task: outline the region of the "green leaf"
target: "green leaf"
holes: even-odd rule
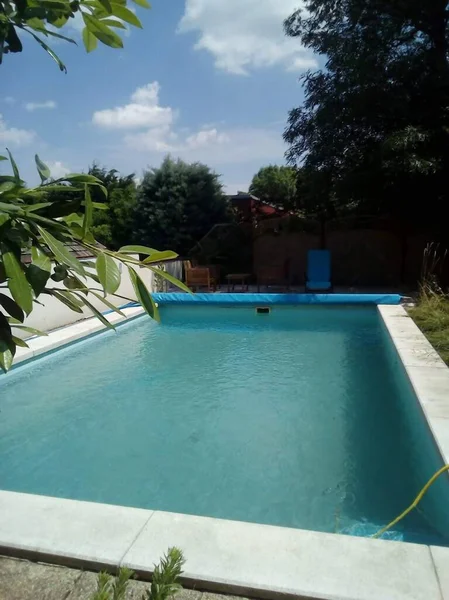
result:
[[[57,261],[68,266],[83,277],[85,274],[82,264],[70,254],[66,247],[50,233],[38,225],[37,227],[42,238],[45,243],[54,255]]]
[[[10,220],[10,216],[8,214],[1,212],[0,215],[0,227],[8,221]]]
[[[65,305],[73,311],[79,313],[83,313],[82,307],[80,305],[78,299],[73,297],[72,293],[67,292],[64,290],[57,290],[53,289],[48,291],[48,293],[56,298]]]
[[[171,260],[177,258],[178,256],[179,255],[174,252],[170,251],[165,251],[161,252],[157,252],[146,258],[143,262],[144,264],[148,264],[167,261],[167,260]]]
[[[57,264],[55,267],[54,272],[51,276],[51,279],[57,282],[63,281],[67,276],[68,278],[68,271],[66,266],[61,264]]]
[[[104,303],[110,309],[124,317],[126,316],[119,308],[115,306],[105,298],[103,297],[99,294],[93,291],[89,292],[94,296],[100,301]]]
[[[14,179],[17,183],[21,184],[21,180],[18,168],[16,163],[11,153],[7,147],[6,149],[8,153],[9,157],[9,158],[13,171],[14,175]]]
[[[18,187],[15,181],[6,181],[0,184],[0,194],[3,194],[9,191]]]
[[[29,348],[29,345],[23,340],[13,335],[12,338],[13,343],[17,346],[23,347],[25,348]]]
[[[159,269],[155,267],[148,267],[151,271],[165,279],[180,289],[188,293],[192,294],[192,291],[182,282],[173,276],[162,269]]]
[[[112,8],[111,4],[109,0],[98,0],[99,3],[103,6],[106,11],[110,14],[112,13]]]
[[[97,258],[96,263],[96,269],[100,282],[107,294],[114,294],[117,290],[120,284],[121,278],[119,268],[114,259],[110,256],[104,253],[100,253]]]
[[[32,290],[21,264],[14,253],[9,248],[6,244],[2,244],[2,259],[6,274],[8,278],[7,284],[12,296],[19,306],[24,310],[27,315],[31,313],[33,301]]]
[[[112,2],[113,14],[115,16],[130,24],[139,28],[142,28],[142,24],[136,15],[130,10],[125,6]]]
[[[27,267],[26,272],[26,276],[28,281],[33,289],[36,299],[43,292],[50,276],[50,272],[35,265],[36,264],[32,264]]]
[[[48,336],[48,333],[28,326],[18,324],[14,324],[13,327],[25,331],[34,335],[41,336]]]
[[[127,30],[126,29],[126,26],[120,21],[118,21],[114,19],[108,19],[106,18],[101,20],[102,23],[111,27],[114,27]]]
[[[85,202],[84,200],[85,207],[85,211],[83,223],[83,237],[87,236],[91,228],[92,224],[93,209],[91,196],[88,184],[85,184],[85,191],[84,189],[85,195],[84,194]]]
[[[35,156],[35,160],[37,168],[38,171],[42,182],[43,184],[50,176],[50,170],[46,164],[41,160],[37,154]]]
[[[44,203],[40,203],[34,204],[30,206],[25,206],[24,209],[27,213],[31,212],[35,212],[42,209],[43,208],[45,208],[54,204],[53,202],[42,202]]]
[[[3,351],[0,350],[0,366],[5,373],[11,368],[13,362],[14,356],[11,350],[7,349]]]
[[[147,255],[150,255],[159,251],[145,246],[139,245],[128,245],[120,248],[118,252],[121,253],[135,253]]]
[[[88,14],[83,12],[82,15],[86,26],[92,34],[100,40],[104,44],[114,48],[123,48],[123,43],[121,39],[115,32],[105,25],[101,23],[101,21],[92,16]]]
[[[55,37],[76,45],[77,45],[77,42],[73,39],[57,33],[56,32],[45,29],[42,32],[53,37]]]
[[[7,312],[14,318],[20,322],[24,322],[24,314],[22,310],[18,304],[14,300],[2,293],[0,293],[0,303]]]
[[[137,273],[132,267],[128,266],[128,269],[131,281],[138,300],[147,313],[158,322],[160,321],[159,311],[152,297],[141,278]]]
[[[101,180],[91,175],[85,174],[73,173],[65,176],[62,178],[66,181],[74,182],[79,183],[94,183],[102,185]],[[72,190],[74,188],[68,187],[69,190]]]
[[[34,245],[31,249],[32,261],[33,265],[37,267],[50,273],[51,271],[51,261],[49,257],[45,253],[35,246]]]
[[[37,42],[53,59],[57,63],[60,70],[66,73],[67,69],[64,64],[52,49],[41,39],[31,31],[25,28],[22,28],[26,31],[34,38]]]
[[[111,329],[115,329],[115,328],[105,317],[98,309],[79,293],[75,292],[76,294],[80,299],[91,311],[107,328]]]
[[[74,290],[81,290],[84,292],[82,293],[87,293],[87,289],[85,292],[82,288],[86,288],[86,284],[82,282],[79,278],[73,275],[69,276],[64,279],[64,284],[66,288],[73,291]]]
[[[97,39],[91,31],[86,27],[84,27],[82,33],[82,37],[85,48],[88,53],[96,49],[98,44],[98,40]]]
[[[135,3],[136,4],[144,8],[148,8],[147,9],[151,8],[151,4],[146,0],[133,0]]]
[[[2,155],[0,155],[0,161],[8,160],[8,158]]]

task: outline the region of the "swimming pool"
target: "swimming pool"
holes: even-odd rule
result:
[[[273,306],[270,314],[258,315],[253,307],[161,306],[163,326],[143,318],[24,365],[0,379],[0,485],[2,489],[331,532],[369,535],[403,510],[441,462],[412,391],[381,322],[375,306]],[[408,518],[392,536],[410,541],[446,543],[445,529],[439,521],[439,507],[447,496],[447,482],[439,482],[421,511]]]

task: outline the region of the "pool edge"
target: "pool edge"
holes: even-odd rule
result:
[[[449,369],[402,306],[378,306],[377,309],[409,379],[425,418],[445,464],[449,464]]]
[[[171,545],[182,549],[186,558],[186,569],[182,578],[186,586],[216,592],[246,595],[275,600],[288,597],[330,600],[377,600],[384,597],[393,600],[425,600],[445,598],[435,569],[443,570],[443,564],[449,560],[449,549],[443,548],[434,556],[429,546],[348,536],[272,526],[70,500],[13,492],[0,491],[0,553],[9,556],[97,570],[107,568],[112,571],[121,566],[131,567],[143,579],[150,578],[154,565]]]

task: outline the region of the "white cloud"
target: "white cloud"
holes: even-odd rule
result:
[[[169,153],[189,161],[202,161],[213,166],[237,163],[247,164],[253,161],[277,161],[282,160],[285,148],[279,128],[263,127],[230,128],[223,126],[204,126],[195,131],[179,127],[175,129],[175,118],[178,114],[175,108],[159,106],[160,85],[156,81],[136,89],[127,105],[95,112],[92,119],[94,124],[109,129],[138,130],[140,131],[127,131],[123,139],[124,143],[132,153],[148,152],[155,159]]]
[[[9,145],[17,147],[25,146],[30,144],[36,137],[36,133],[30,130],[20,129],[13,127],[8,127],[8,126],[3,119],[2,115],[0,113],[0,145]]]
[[[303,0],[186,0],[185,12],[179,24],[179,32],[197,32],[199,37],[194,49],[209,51],[215,58],[216,67],[235,74],[247,74],[249,69],[275,66],[279,65],[289,70],[303,70],[317,65],[315,58],[311,52],[302,47],[298,39],[286,37],[283,30],[283,20],[304,4]]]
[[[170,126],[174,120],[175,116],[173,110],[169,107],[163,107],[159,105],[159,95],[160,87],[158,82],[153,82],[137,89],[130,98],[131,102],[123,106],[97,111],[93,114],[93,123],[101,127],[112,129],[129,129],[145,127],[158,128],[166,128]]]
[[[57,106],[56,102],[52,100],[46,100],[48,101],[38,102],[29,102],[24,104],[25,109],[30,112],[32,112],[36,110],[45,109],[55,109]]]
[[[11,96],[7,96],[3,98],[3,102],[9,105],[14,105],[16,102],[15,98]]]
[[[188,148],[195,149],[209,146],[215,144],[223,144],[229,142],[229,138],[227,134],[223,133],[219,133],[216,128],[210,128],[201,130],[195,134],[191,135],[186,138],[186,147]]]
[[[43,162],[47,165],[50,170],[51,176],[54,179],[58,179],[71,172],[71,169],[65,165],[60,161],[43,160]]]

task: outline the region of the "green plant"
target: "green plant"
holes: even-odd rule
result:
[[[175,547],[169,549],[165,556],[161,559],[160,564],[155,566],[152,578],[151,586],[144,596],[145,600],[166,600],[179,592],[182,588],[178,581],[182,573],[182,568],[185,562],[182,551]]]
[[[155,566],[152,578],[151,586],[147,589],[142,597],[142,600],[167,600],[172,597],[183,588],[178,581],[181,574],[183,565],[185,561],[181,550],[171,547],[161,560],[159,564]],[[99,573],[97,581],[97,589],[90,600],[125,600],[128,584],[135,574],[132,570],[121,567],[116,578],[105,572]]]
[[[119,571],[117,576],[115,577],[105,572],[101,572],[98,576],[97,583],[97,589],[91,598],[91,600],[124,600],[129,582],[135,574],[132,570],[122,567]]]
[[[60,34],[58,30],[62,28],[79,13],[82,17],[84,25],[82,36],[85,47],[88,53],[97,47],[98,41],[113,48],[122,48],[123,44],[121,37],[116,33],[115,29],[126,29],[125,23],[141,28],[141,22],[133,11],[128,8],[125,0],[0,0],[0,64],[3,54],[22,52],[23,47],[19,34],[23,33],[30,36],[55,60],[61,71],[67,72],[66,67],[59,57],[43,39],[50,37],[61,39],[71,43],[76,43],[73,39]],[[150,8],[148,0],[133,0],[138,6],[145,8]]]
[[[106,195],[106,190],[99,179],[91,175],[81,174],[72,174],[51,181],[49,168],[36,156],[36,163],[42,184],[35,188],[27,188],[21,178],[16,163],[8,151],[13,174],[0,176],[0,289],[9,290],[9,296],[0,291],[0,366],[5,372],[9,369],[13,361],[17,346],[28,346],[14,334],[14,328],[39,333],[24,325],[25,316],[30,314],[42,295],[52,296],[74,311],[80,313],[85,306],[107,327],[114,328],[96,307],[90,302],[89,294],[103,302],[106,308],[121,312],[106,298],[107,294],[116,295],[121,279],[121,273],[117,261],[127,268],[137,299],[152,318],[159,319],[158,309],[135,267],[146,268],[167,279],[185,291],[189,291],[185,285],[158,267],[157,263],[177,257],[176,253],[169,251],[162,252],[143,246],[124,246],[115,252],[98,246],[91,232],[94,210],[105,208],[102,204],[92,202],[91,190],[96,187]],[[75,241],[96,256],[96,262],[81,263],[67,249],[66,244]],[[31,251],[31,264],[26,265],[21,262],[22,249]],[[65,289],[56,289],[48,285],[51,280],[63,283]],[[59,193],[57,201],[47,201],[49,193]],[[142,262],[132,257],[133,252],[147,256]],[[88,287],[87,278],[93,279],[97,283],[97,287]],[[84,192],[78,199],[73,198],[73,190]],[[128,302],[133,299],[119,296]]]
[[[423,257],[420,280],[420,291],[422,295],[430,294],[434,293],[439,294],[443,294],[439,283],[439,276],[442,268],[447,258],[447,250],[441,251],[439,243],[431,242],[426,245],[423,253]]]
[[[174,160],[167,156],[159,168],[153,169],[144,173],[143,179],[137,190],[137,202],[135,212],[135,236],[145,244],[154,244],[158,247],[165,247],[169,243],[172,248],[181,255],[188,256],[193,247],[215,224],[229,221],[230,216],[228,203],[218,176],[205,165],[200,163],[189,164],[181,160]]]

